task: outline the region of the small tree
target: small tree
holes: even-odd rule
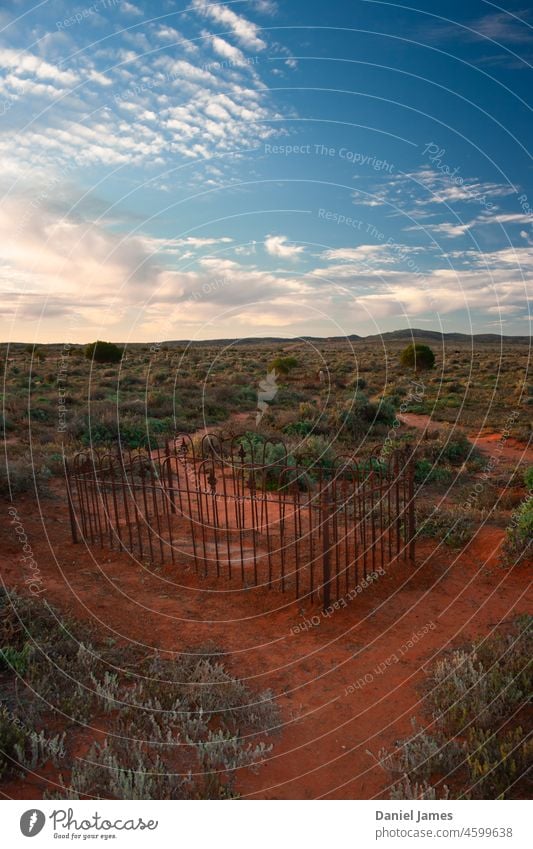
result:
[[[99,340],[86,346],[85,353],[86,358],[98,363],[116,363],[121,361],[123,354],[123,350],[113,343]]]
[[[278,356],[271,362],[269,369],[270,371],[274,370],[278,375],[287,376],[291,370],[297,366],[298,362],[296,358],[292,356],[288,356],[284,357]]]
[[[400,357],[400,361],[403,366],[409,368],[413,368],[415,372],[423,370],[429,370],[433,368],[435,363],[435,356],[431,348],[425,344],[415,343],[406,347],[402,352]]]
[[[30,344],[25,347],[25,350],[31,357],[40,362],[44,362],[46,358],[45,354],[37,345]]]

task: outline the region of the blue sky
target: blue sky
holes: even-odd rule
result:
[[[226,337],[367,334],[403,327],[530,334],[528,287],[533,265],[530,101],[533,15],[526,3],[416,2],[417,9],[399,3],[252,0],[219,4],[105,0],[31,3],[7,0],[0,10],[0,127],[2,338],[17,341],[88,341],[97,337],[125,341]]]

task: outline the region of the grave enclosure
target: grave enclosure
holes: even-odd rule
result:
[[[196,439],[181,433],[162,450],[149,455],[142,452],[101,453],[86,451],[77,454],[67,468],[67,488],[73,540],[90,546],[125,551],[135,560],[195,571],[200,579],[207,576],[220,580],[221,586],[246,588],[263,587],[322,602],[324,608],[356,587],[362,579],[380,567],[386,569],[399,558],[415,561],[415,519],[414,456],[404,451],[392,451],[387,457],[373,456],[364,460],[344,456],[333,463],[320,462],[302,455],[290,457],[282,440],[253,440],[246,436],[225,439],[211,433]]]

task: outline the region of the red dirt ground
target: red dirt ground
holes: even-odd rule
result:
[[[468,434],[469,438],[480,452],[486,455],[494,454],[500,458],[517,464],[523,463],[527,465],[533,464],[533,446],[524,444],[503,434],[496,432],[488,432],[484,429],[479,432]],[[448,431],[451,426],[446,423],[437,421],[428,415],[409,413],[399,414],[399,419],[408,426],[424,431]]]
[[[65,501],[60,493],[41,500],[38,510],[31,499],[20,499],[15,505],[41,571],[45,598],[62,610],[97,625],[102,636],[145,646],[147,655],[153,651],[175,652],[210,641],[227,651],[226,664],[254,690],[273,689],[285,723],[266,764],[256,773],[241,773],[236,787],[245,798],[370,798],[387,795],[388,777],[374,759],[382,746],[391,747],[396,739],[409,733],[411,716],[423,716],[419,690],[424,668],[440,652],[490,633],[500,622],[528,610],[529,564],[503,570],[497,562],[504,531],[489,527],[482,528],[465,551],[457,554],[430,541],[418,545],[416,567],[401,564],[328,618],[321,617],[319,607],[303,602],[292,603],[279,593],[279,608],[272,612],[272,599],[267,590],[221,592],[221,586],[180,574],[177,566],[151,571],[122,554],[71,544]],[[25,591],[18,542],[6,521],[0,529],[0,568],[4,584]],[[3,786],[5,795],[21,798],[39,798],[45,783],[34,780]],[[401,649],[413,634],[434,622],[434,627],[401,655]],[[297,626],[314,614],[320,623],[305,630]],[[380,665],[387,667],[382,674],[373,672]],[[87,740],[95,736],[95,730],[86,731]]]

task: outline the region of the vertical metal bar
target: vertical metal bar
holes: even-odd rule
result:
[[[245,584],[244,556],[243,543],[243,537],[245,525],[244,502],[244,468],[242,464],[244,463],[244,452],[242,449],[241,456],[241,466],[237,475],[236,481],[237,493],[236,503],[237,511],[237,518],[239,538],[240,560],[241,582]]]
[[[171,459],[167,454],[167,458],[164,462],[166,465],[166,472],[168,491],[168,496],[170,504],[171,513],[175,514],[176,512],[175,498],[173,486],[173,480],[171,463]],[[164,481],[164,470],[162,473],[162,478]]]
[[[300,598],[300,577],[299,573],[300,567],[299,534],[298,522],[299,512],[299,488],[297,480],[296,482],[292,484],[293,494],[293,515],[294,537],[295,570],[295,590],[296,598]]]
[[[376,510],[376,503],[375,499],[376,491],[375,479],[376,475],[372,469],[370,481],[371,505],[371,512],[370,516],[371,522],[371,534],[372,542],[371,553],[372,571],[375,572],[376,564],[376,549],[377,545],[376,526],[376,518],[375,514]]]
[[[398,453],[396,450],[394,457],[394,475],[395,497],[395,517],[396,539],[396,556],[399,554],[401,545],[401,510],[400,487],[400,476],[398,458]]]
[[[283,593],[285,590],[285,559],[286,555],[285,546],[285,527],[286,499],[285,493],[280,490],[286,486],[285,482],[280,486],[279,507],[279,522],[280,544],[280,555],[281,589]],[[282,470],[280,482],[284,480]]]
[[[379,565],[383,568],[384,562],[384,547],[385,543],[384,534],[384,501],[386,492],[384,478],[381,464],[378,471],[379,477],[379,525],[380,557]]]
[[[344,583],[345,589],[345,594],[347,594],[349,590],[349,569],[350,565],[349,548],[349,540],[348,505],[348,482],[343,479],[342,496],[342,508],[344,512],[344,565],[345,579]]]
[[[95,458],[93,456],[92,461],[91,497],[93,507],[95,526],[98,531],[98,535],[100,539],[100,545],[103,549],[103,535],[100,516],[100,510],[98,490],[98,476]]]
[[[257,501],[256,492],[255,466],[250,471],[249,485],[251,504],[252,530],[253,567],[254,575],[254,583],[257,587],[258,581],[257,545],[258,521]]]
[[[321,514],[322,536],[322,563],[323,573],[322,577],[323,585],[323,609],[325,612],[330,605],[331,595],[331,591],[330,582],[331,578],[330,557],[330,540],[329,527],[330,521],[329,484],[326,482],[323,488],[322,495]]]
[[[203,490],[202,476],[205,476],[205,461],[201,463],[198,486],[198,495],[199,517],[201,532],[201,538],[203,554],[204,570],[204,576],[207,576],[208,572],[208,558],[207,551],[206,528],[206,517],[204,513],[203,502],[204,493]],[[207,495],[206,497],[206,507],[208,512]]]
[[[113,532],[110,513],[108,495],[108,475],[107,470],[103,468],[103,459],[100,463],[101,483],[101,500],[105,518],[105,527],[109,535],[109,539],[110,547],[113,548]]]
[[[330,558],[329,558],[331,573],[330,589],[335,582],[335,597],[339,596],[338,577],[338,539],[337,516],[337,502],[336,481],[334,475],[328,485],[328,493],[329,517],[328,526]]]
[[[408,459],[408,467],[407,471],[408,477],[409,519],[409,557],[413,564],[415,563],[416,549],[416,518],[415,503],[414,482],[415,460],[414,451]]]
[[[214,457],[211,462],[211,473],[208,481],[211,492],[212,506],[212,520],[214,537],[216,568],[217,577],[220,577],[220,563],[219,554],[218,531],[219,524],[217,494],[217,480],[215,472],[215,468]]]
[[[362,535],[363,557],[363,576],[365,580],[367,576],[367,493],[366,489],[367,475],[366,469],[364,469],[361,484],[361,489],[362,511],[361,517]]]
[[[121,463],[120,470],[120,489],[121,489],[124,506],[124,512],[129,541],[129,552],[132,556],[134,551],[132,525],[128,504],[129,492],[128,483],[125,469],[123,463]]]
[[[392,525],[392,482],[391,473],[390,454],[387,460],[387,527],[388,549],[388,562],[390,563],[392,556],[392,532],[393,534]]]
[[[71,490],[71,470],[67,461],[65,461],[65,474],[67,497],[72,540],[74,544],[78,543],[78,539],[75,514]]]
[[[314,596],[314,573],[315,569],[314,558],[314,541],[315,529],[313,520],[314,504],[313,506],[314,494],[311,489],[308,505],[308,516],[309,554],[309,585],[310,599],[312,600]]]
[[[165,480],[166,472],[165,465],[169,466],[171,462],[171,458],[167,456],[163,462],[161,480],[162,491],[161,494],[163,509],[167,520],[168,542],[170,549],[171,561],[173,565],[175,562],[175,558],[173,540],[171,515],[172,511],[171,507],[171,503],[169,499],[169,493],[165,488]],[[175,504],[174,506],[174,513],[175,511]]]
[[[272,586],[273,563],[272,562],[272,544],[270,528],[270,520],[268,510],[268,494],[266,488],[266,477],[263,482],[263,496],[262,517],[265,524],[266,542],[267,546],[268,568],[268,586],[270,590]]]
[[[186,454],[183,460],[184,475],[187,497],[187,510],[189,518],[191,538],[193,548],[193,552],[195,567],[195,571],[198,572],[198,560],[196,542],[196,529],[193,515],[193,511],[191,493],[188,464]],[[198,492],[196,489],[196,495],[198,500]],[[180,504],[181,502],[181,494],[180,496]]]
[[[140,457],[140,468],[142,492],[144,511],[144,522],[147,532],[151,562],[154,562],[154,557],[152,536],[153,531],[149,515],[148,501],[146,489],[146,471],[143,460]]]
[[[359,472],[357,466],[352,477],[353,489],[354,517],[353,539],[354,543],[354,586],[358,586],[359,576],[359,559],[360,555],[359,551],[358,530],[360,518],[360,506],[359,483]]]
[[[161,526],[161,521],[159,499],[157,497],[161,490],[161,476],[156,477],[154,469],[154,465],[152,461],[148,459],[149,465],[149,479],[152,492],[152,502],[154,514],[154,517],[159,544],[160,556],[160,563],[164,564],[164,557],[163,542]]]
[[[222,465],[221,471],[223,490],[224,513],[226,536],[226,546],[228,562],[228,576],[231,581],[232,575],[232,563],[230,519],[229,518],[227,482],[226,479],[225,469]]]
[[[90,537],[88,525],[88,508],[86,508],[85,499],[85,483],[83,474],[80,472],[76,474],[74,479],[78,498],[78,504],[80,512],[81,522],[81,530],[83,538],[87,539]]]
[[[115,519],[116,531],[119,542],[119,549],[123,548],[122,536],[120,524],[120,513],[119,515],[115,477],[114,462],[111,458],[110,463],[109,474],[112,493],[112,500]]]

